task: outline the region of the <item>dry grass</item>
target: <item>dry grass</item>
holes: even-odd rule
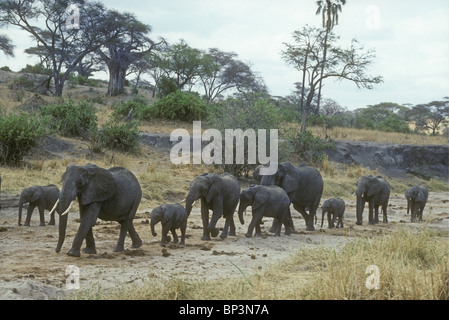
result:
[[[338,250],[323,247],[299,250],[288,259],[271,266],[266,272],[249,275],[241,274],[241,278],[225,279],[209,281],[191,281],[175,277],[165,280],[155,275],[144,285],[128,286],[107,292],[97,288],[89,291],[79,292],[69,299],[118,299],[181,300],[185,299],[194,300],[215,299],[228,300],[251,299],[264,300],[290,299],[323,300],[364,300],[381,299],[402,300],[406,299],[415,300],[419,299],[444,300],[449,299],[449,279],[448,232],[432,232],[424,227],[418,234],[403,230],[398,230],[394,233],[373,238],[360,238],[348,243],[342,248]],[[371,265],[378,266],[380,274],[380,288],[371,290],[366,287],[366,280],[371,275],[366,273],[366,268]]]

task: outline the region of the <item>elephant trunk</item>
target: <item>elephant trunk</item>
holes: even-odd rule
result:
[[[187,215],[190,215],[193,206],[196,200],[198,200],[198,197],[195,197],[190,191],[186,198],[186,209]]]
[[[68,215],[60,215],[59,222],[59,234],[58,243],[56,248],[56,252],[59,253],[64,242],[66,233],[66,229],[67,225]]]
[[[323,227],[324,219],[326,211],[327,210],[322,210],[322,216],[321,225],[321,229]]]
[[[239,219],[241,224],[244,225],[244,220],[243,213],[246,208],[244,208],[244,207],[241,203],[239,206],[238,213]]]
[[[157,235],[157,233],[155,231],[155,226],[159,221],[158,222],[155,218],[151,218],[151,222],[150,224],[151,228],[151,232],[154,237],[158,236]]]

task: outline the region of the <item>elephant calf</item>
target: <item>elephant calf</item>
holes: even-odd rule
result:
[[[341,199],[337,198],[335,199],[330,199],[325,201],[322,206],[322,214],[321,229],[323,226],[325,213],[327,212],[328,222],[328,228],[334,228],[334,224],[337,218],[338,218],[338,222],[337,223],[336,228],[343,228],[343,217],[345,210],[345,202]]]
[[[405,194],[405,198],[407,199],[407,213],[408,215],[411,208],[411,222],[415,222],[417,218],[422,222],[422,214],[426,204],[428,197],[428,189],[423,186],[415,186],[408,189]]]
[[[176,229],[180,228],[181,232],[181,240],[180,244],[183,245],[185,244],[185,235],[187,223],[188,215],[185,208],[179,204],[165,204],[154,209],[151,213],[151,231],[153,236],[156,238],[157,234],[155,231],[154,227],[157,223],[161,222],[162,226],[162,232],[161,245],[164,245],[172,239],[167,235],[170,230],[174,238],[173,242],[178,244],[178,237],[176,233]]]
[[[38,207],[40,220],[40,226],[45,226],[45,222],[44,211],[46,210],[51,211],[57,201],[60,194],[60,190],[54,185],[50,185],[46,186],[33,186],[22,190],[19,201],[18,225],[20,226],[23,224],[21,223],[23,206],[25,203],[29,203],[27,214],[24,226],[30,226],[31,217],[35,207]],[[55,225],[55,214],[51,213],[49,225]]]
[[[278,222],[274,231],[276,236],[280,236],[282,223],[286,228],[286,234],[290,234],[288,230],[292,230],[293,226],[289,225],[290,209],[290,200],[286,192],[281,188],[275,185],[268,186],[260,185],[254,185],[241,191],[240,202],[238,213],[241,224],[244,224],[243,212],[248,206],[252,206],[252,220],[245,235],[247,237],[251,237],[255,227],[256,229],[256,236],[260,236],[261,234],[260,226],[263,216],[272,217],[278,220]]]

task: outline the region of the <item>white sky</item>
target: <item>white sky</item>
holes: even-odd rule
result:
[[[348,0],[340,15],[340,23],[334,30],[341,37],[340,44],[346,47],[354,37],[366,48],[375,48],[377,58],[370,74],[383,76],[385,82],[370,90],[358,89],[353,83],[326,81],[323,90],[324,97],[334,99],[343,106],[353,109],[384,102],[419,104],[441,99],[449,94],[449,1],[445,0],[371,0]],[[152,26],[154,37],[162,36],[173,44],[182,38],[191,46],[199,49],[218,48],[223,51],[237,52],[240,59],[251,64],[264,80],[271,94],[282,96],[290,94],[294,88],[294,83],[299,81],[301,75],[280,58],[284,42],[292,42],[291,35],[293,31],[300,29],[306,24],[321,26],[321,17],[316,15],[316,0],[228,0],[224,1],[208,0],[105,0],[106,7],[135,13],[141,21]],[[24,49],[34,44],[28,36],[11,27],[0,32],[10,35],[17,47],[15,59],[0,55],[0,66],[9,65],[14,71],[31,62],[29,57],[22,53]]]

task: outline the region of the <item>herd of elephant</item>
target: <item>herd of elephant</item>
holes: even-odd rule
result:
[[[201,200],[201,214],[203,229],[202,240],[208,240],[219,235],[219,230],[216,226],[218,220],[223,217],[225,224],[220,236],[224,240],[228,235],[236,236],[236,229],[233,217],[238,205],[238,214],[240,222],[244,224],[243,214],[247,207],[252,206],[252,217],[246,236],[251,237],[255,228],[257,235],[261,235],[260,224],[264,216],[274,218],[270,231],[279,237],[284,224],[286,236],[294,232],[294,226],[290,211],[291,204],[303,217],[308,231],[314,231],[314,219],[320,203],[324,185],[321,174],[317,169],[307,165],[295,166],[287,162],[278,164],[278,171],[272,175],[261,175],[260,170],[263,166],[256,168],[252,176],[260,183],[242,190],[237,178],[227,173],[222,174],[206,173],[195,177],[190,184],[190,188],[185,200],[185,207],[180,204],[164,204],[151,211],[151,235],[156,236],[155,225],[161,221],[162,233],[161,245],[172,240],[167,233],[171,232],[175,243],[180,242],[175,230],[180,228],[181,234],[180,244],[184,244],[188,218],[196,201]],[[62,187],[61,192],[56,185],[30,187],[23,190],[20,197],[18,222],[20,227],[24,202],[29,204],[24,226],[29,226],[33,210],[38,206],[40,217],[40,225],[45,226],[44,210],[50,210],[50,225],[55,225],[55,211],[59,214],[59,235],[56,251],[59,253],[65,239],[68,215],[73,202],[78,199],[80,215],[80,224],[71,248],[67,254],[79,258],[82,242],[87,241],[83,253],[95,254],[96,250],[92,229],[98,218],[107,221],[116,221],[120,223],[120,235],[114,251],[119,252],[124,250],[125,235],[129,233],[132,243],[132,248],[138,248],[143,244],[133,225],[133,220],[141,200],[142,192],[139,182],[132,172],[122,167],[115,167],[108,170],[89,164],[85,166],[69,165],[62,177]],[[367,201],[369,206],[369,224],[378,223],[379,206],[383,215],[383,222],[387,224],[387,209],[390,193],[390,184],[383,177],[362,176],[358,179],[356,190],[357,203],[356,216],[358,225],[362,225],[362,213]],[[422,213],[427,201],[428,191],[424,186],[410,187],[405,194],[407,201],[407,214],[411,209],[411,221],[422,220]],[[343,227],[343,217],[345,210],[345,202],[340,199],[327,199],[322,206],[322,227],[325,214],[327,214],[329,228],[333,228],[338,217],[337,227]],[[208,210],[212,210],[211,219]]]

